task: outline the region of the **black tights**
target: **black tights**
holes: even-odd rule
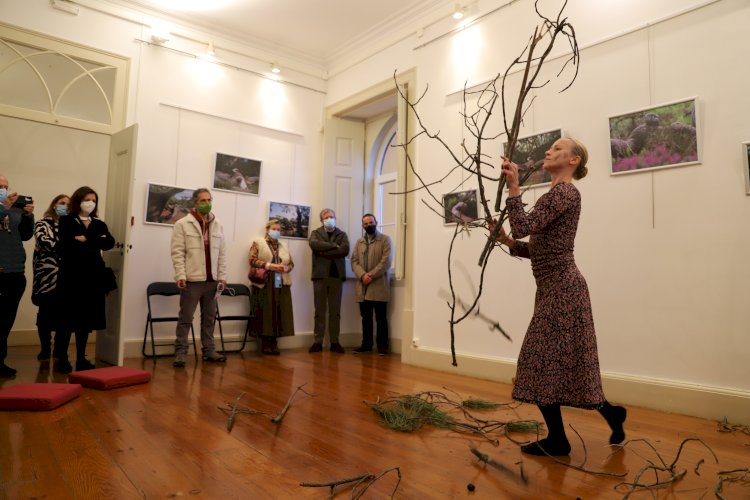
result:
[[[549,405],[538,405],[548,429],[548,435],[546,439],[553,443],[568,444],[561,413],[561,409],[559,404],[553,404]],[[609,442],[612,444],[620,444],[624,439],[623,423],[626,417],[626,411],[624,407],[612,405],[606,400],[601,407],[597,410],[606,420],[612,431]]]

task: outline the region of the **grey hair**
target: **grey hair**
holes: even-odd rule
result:
[[[211,194],[209,189],[207,188],[199,188],[195,190],[194,190],[192,194],[192,202],[195,206],[200,195],[205,192],[206,193]]]
[[[323,215],[326,213],[330,212],[333,215],[334,219],[336,215],[334,210],[329,208],[325,208],[320,211],[319,217],[322,223],[323,219]]]

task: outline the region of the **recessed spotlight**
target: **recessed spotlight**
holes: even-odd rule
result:
[[[464,16],[464,8],[459,4],[455,4],[454,11],[452,15],[453,19],[458,20],[462,19]]]
[[[281,72],[281,68],[279,67],[277,63],[273,62],[271,68],[271,72],[275,74],[279,74]]]
[[[214,45],[213,41],[209,41],[207,45],[206,52],[209,56],[215,56],[216,54]]]

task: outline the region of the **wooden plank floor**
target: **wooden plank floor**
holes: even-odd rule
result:
[[[93,498],[327,498],[327,490],[299,487],[301,481],[329,481],[399,466],[403,477],[396,498],[493,498],[622,498],[626,490],[615,490],[618,479],[591,475],[557,464],[550,459],[522,456],[517,445],[502,437],[497,447],[480,438],[432,428],[406,434],[384,429],[363,401],[426,390],[447,391],[499,402],[510,402],[510,386],[403,365],[397,356],[309,354],[305,351],[287,351],[277,358],[233,353],[225,365],[195,363],[190,357],[187,369],[174,370],[168,357],[156,362],[129,358],[125,366],[152,371],[153,380],[148,384],[104,392],[86,389],[79,398],[51,412],[0,412],[0,498],[88,499]],[[713,498],[718,471],[750,467],[749,435],[718,433],[716,422],[630,407],[626,429],[628,439],[648,439],[670,463],[684,438],[700,437],[715,451],[721,462],[717,465],[706,450],[696,443],[687,444],[677,469],[688,469],[684,479],[658,492],[657,498]],[[609,430],[597,412],[564,409],[564,419],[582,435],[587,451],[569,430],[573,451],[567,462],[579,465],[586,454],[588,468],[613,472],[629,471],[629,480],[655,455],[642,442],[614,455],[606,444]],[[276,425],[265,415],[239,415],[232,433],[226,431],[226,416],[216,408],[246,392],[241,404],[272,414],[279,412],[294,389],[302,383],[315,397],[298,394],[282,424]],[[10,348],[9,363],[20,370],[16,380],[0,380],[3,387],[21,382],[66,381],[66,377],[38,370],[34,347]],[[482,467],[468,450],[473,446],[515,471],[521,460],[529,483],[525,485],[495,469]],[[480,413],[490,419],[540,418],[535,407],[524,405],[516,409]],[[396,482],[391,473],[368,490],[367,498],[386,498]],[[724,485],[725,498],[750,498],[750,484],[735,483]],[[349,498],[349,490],[343,490],[336,498]],[[473,494],[467,491],[468,482],[477,486]],[[701,459],[705,460],[696,475],[694,468]],[[639,493],[633,498],[649,498],[649,493]]]

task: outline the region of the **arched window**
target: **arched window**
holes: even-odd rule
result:
[[[398,243],[399,234],[398,227],[398,211],[397,196],[393,195],[397,190],[398,149],[391,146],[397,142],[397,121],[395,113],[383,126],[373,147],[374,157],[372,177],[372,188],[373,212],[377,217],[379,224],[379,230],[392,238],[392,249],[394,253]],[[396,269],[395,258],[392,258],[391,268]]]

